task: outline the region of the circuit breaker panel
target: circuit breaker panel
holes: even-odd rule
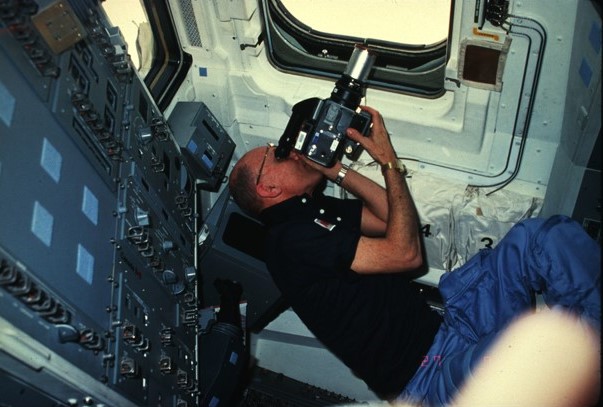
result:
[[[23,405],[24,401],[47,405],[117,405],[194,406],[198,401],[198,296],[195,240],[197,215],[195,183],[171,129],[130,62],[125,43],[117,27],[112,27],[96,1],[0,1],[0,392],[7,405]]]

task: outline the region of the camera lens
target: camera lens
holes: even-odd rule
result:
[[[344,74],[362,83],[365,81],[369,74],[375,59],[375,55],[367,48],[357,44],[351,56],[345,71]]]
[[[344,72],[337,82],[331,94],[331,99],[336,102],[354,111],[359,105],[362,98],[365,94],[366,87],[365,80],[370,72],[376,57],[372,52],[362,45],[356,45]]]

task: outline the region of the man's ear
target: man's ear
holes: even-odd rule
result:
[[[260,197],[265,198],[275,198],[279,196],[282,192],[282,190],[279,186],[275,185],[265,184],[267,183],[261,183],[257,185],[256,186],[256,192]]]

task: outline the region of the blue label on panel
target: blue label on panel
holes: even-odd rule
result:
[[[579,69],[579,73],[582,80],[585,86],[588,87],[592,78],[593,70],[585,59],[582,59],[582,61]]]
[[[207,68],[205,67],[199,67],[199,76],[203,77],[207,77],[208,71],[207,73]]]
[[[34,204],[31,226],[31,230],[34,235],[48,247],[50,247],[52,239],[53,227],[53,218],[52,214],[37,201]]]
[[[206,167],[211,170],[212,169],[214,164],[213,163],[208,155],[204,154],[201,158],[201,160]]]
[[[78,275],[82,277],[87,283],[91,285],[93,280],[94,268],[94,258],[90,252],[80,244],[78,244],[77,257],[76,271]]]
[[[191,139],[188,144],[187,147],[189,151],[194,155],[197,149],[197,144]]]
[[[232,365],[236,365],[236,364],[238,360],[238,354],[236,352],[232,352],[230,356],[229,361]]]
[[[0,84],[0,119],[7,127],[11,126],[13,116],[15,108],[15,98],[9,91],[1,81]]]
[[[82,204],[82,211],[89,220],[96,226],[98,223],[98,206],[99,206],[97,197],[87,188],[89,187],[84,186]]]
[[[40,160],[40,164],[42,167],[57,184],[60,179],[60,175],[62,163],[62,157],[58,150],[47,140],[49,139],[44,138],[43,143],[41,156]]]
[[[602,31],[601,27],[597,22],[593,22],[591,26],[591,29],[589,35],[589,41],[591,45],[597,54],[600,52],[602,40]]]

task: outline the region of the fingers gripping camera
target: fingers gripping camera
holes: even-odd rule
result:
[[[351,127],[357,130],[363,135],[368,136],[371,125],[371,115],[363,111],[356,113],[361,100],[365,96],[366,86],[365,81],[373,65],[376,55],[364,46],[356,45],[346,69],[336,84],[329,99],[310,98],[299,102],[292,107],[292,114],[285,130],[279,141],[275,154],[278,159],[286,158],[292,149],[297,150],[311,160],[325,167],[331,167],[345,155],[352,160],[356,160],[362,151],[359,144],[346,137],[346,130]]]

